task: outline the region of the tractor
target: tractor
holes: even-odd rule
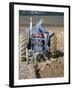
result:
[[[55,56],[56,52],[56,43],[57,45],[56,41],[57,43],[56,39],[57,41],[56,36],[54,33],[55,32],[50,32],[44,31],[41,33],[36,33],[36,30],[32,30],[32,18],[30,18],[30,28],[26,28],[25,32],[26,30],[26,43],[25,41],[26,45],[26,57],[28,64],[32,61],[34,61],[36,65],[39,61],[40,63],[42,59],[46,61],[49,60],[50,60],[50,56],[54,56],[53,55]]]

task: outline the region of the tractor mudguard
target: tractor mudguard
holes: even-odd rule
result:
[[[53,36],[54,33],[52,32],[48,32],[49,37]]]

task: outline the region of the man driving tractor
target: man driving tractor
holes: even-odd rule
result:
[[[34,36],[37,38],[44,38],[48,39],[48,31],[46,34],[44,29],[42,25],[42,23],[45,21],[41,18],[36,24],[35,27],[35,31],[33,32],[35,32]],[[47,43],[48,40],[42,40],[43,48],[42,50],[45,50],[46,47],[43,46]],[[50,41],[49,39],[48,46],[50,45]]]
[[[42,26],[43,20],[44,19],[40,19],[40,21],[36,23],[35,28],[35,32],[38,33],[42,34],[43,35],[44,30]]]

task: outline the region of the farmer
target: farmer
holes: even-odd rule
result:
[[[40,34],[44,36],[43,34],[44,30],[42,26],[43,20],[44,19],[40,19],[40,21],[36,23],[35,28],[35,33]]]
[[[44,21],[41,17],[40,21],[37,22],[35,26],[35,36],[40,38],[44,38],[44,40],[42,40],[42,44],[43,44],[42,48],[43,52],[45,49],[46,51],[49,50],[49,46],[48,46],[50,42],[48,40],[48,31],[46,34],[45,31],[42,25]],[[47,40],[49,43],[47,45]],[[44,55],[44,57],[45,57],[45,56]]]
[[[42,26],[43,20],[44,19],[41,19],[36,23],[35,28],[35,37],[38,38],[39,37],[40,38],[44,38],[44,33],[43,35],[44,31],[44,30]],[[42,50],[44,50],[44,44],[45,44],[43,39],[42,41],[43,46]],[[38,43],[38,40],[37,41]]]
[[[43,38],[47,38],[47,35],[49,34],[46,34],[44,29],[42,25],[42,23],[45,21],[43,19],[39,19],[41,20],[37,22],[35,26],[35,37]],[[46,47],[43,46],[48,42],[44,40],[46,39],[42,40],[43,48],[42,50],[45,50]]]
[[[45,21],[42,19],[40,19],[40,21],[36,23],[35,28],[35,35],[36,33],[38,37],[38,35],[41,36],[43,38],[47,38],[48,32],[46,34],[44,27],[43,29],[42,23]]]

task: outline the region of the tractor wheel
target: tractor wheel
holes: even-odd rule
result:
[[[26,52],[27,40],[26,32],[24,32],[20,34],[20,60],[22,61],[26,61],[26,57],[24,56],[26,56]]]
[[[56,56],[56,52],[57,44],[57,38],[55,32],[54,34],[50,39],[50,51],[53,56]]]

